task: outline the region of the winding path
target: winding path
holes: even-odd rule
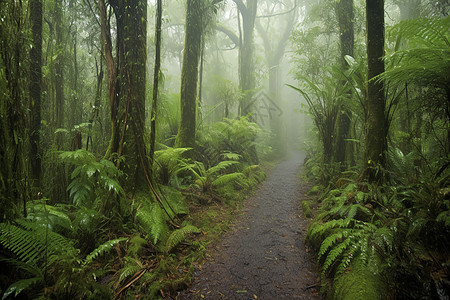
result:
[[[297,174],[303,160],[302,154],[294,153],[289,159],[279,164],[270,172],[266,181],[254,196],[250,197],[244,205],[243,214],[238,219],[235,229],[225,235],[224,239],[216,248],[211,258],[196,274],[193,284],[190,289],[179,295],[176,299],[320,299],[316,285],[317,274],[314,272],[315,268],[314,260],[305,250],[303,242],[307,226],[307,222],[302,215],[300,202],[306,191],[306,187],[301,187]]]

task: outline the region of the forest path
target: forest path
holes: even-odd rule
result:
[[[301,201],[307,191],[308,187],[301,185],[297,176],[304,157],[299,153],[293,153],[288,159],[280,163],[269,173],[267,178],[258,191],[245,202],[242,214],[238,219],[234,229],[227,233],[210,258],[195,275],[194,282],[190,289],[181,293],[176,299],[320,299],[316,285],[315,261],[310,254],[306,252],[303,242],[306,233],[308,221],[303,217],[301,210]]]

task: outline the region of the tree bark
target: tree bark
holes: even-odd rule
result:
[[[240,74],[239,78],[242,92],[244,93],[244,97],[241,101],[240,106],[240,115],[245,116],[253,111],[251,100],[252,102],[253,91],[255,88],[255,78],[254,73],[255,69],[254,56],[254,31],[257,7],[257,0],[248,0],[246,5],[240,0],[233,0],[236,4],[242,17],[243,32],[242,43],[240,50]]]
[[[202,0],[188,0],[186,14],[185,37],[185,47],[183,57],[181,80],[181,119],[179,128],[175,143],[175,147],[194,147],[196,138],[196,119],[198,71],[201,48],[201,40],[203,32],[202,16],[203,10]]]
[[[372,80],[376,76],[384,72],[385,68],[383,60],[384,50],[384,0],[366,0],[367,51],[368,63],[367,108],[365,132],[365,158],[364,163],[363,178],[371,182],[378,182],[383,181],[386,162],[387,140],[387,123],[385,113],[385,109],[386,103],[384,91],[384,85],[382,81]]]
[[[162,0],[157,0],[157,13],[156,20],[155,41],[156,45],[155,62],[153,84],[153,96],[152,100],[151,123],[150,142],[149,157],[150,167],[153,168],[155,147],[156,133],[156,124],[158,112],[158,94],[159,78],[160,68],[161,46],[161,38],[162,16]]]
[[[32,47],[30,51],[30,83],[29,87],[30,99],[30,150],[31,176],[35,187],[40,187],[41,169],[41,159],[42,151],[40,147],[41,112],[41,99],[42,63],[42,0],[30,0],[30,15],[32,35]]]
[[[345,59],[345,55],[354,56],[354,23],[353,0],[342,0],[337,3],[336,10],[338,19],[340,43],[341,63],[343,70],[347,69],[348,65]],[[351,151],[351,149],[344,140],[349,138],[349,133],[350,129],[352,112],[348,108],[348,106],[344,104],[340,105],[338,120],[338,133],[336,143],[335,161],[341,164],[341,168],[344,169],[346,165],[347,149]]]
[[[146,74],[146,46],[147,2],[139,0],[129,0],[115,1],[109,0],[110,4],[114,9],[117,25],[117,38],[116,42],[117,64],[115,86],[116,98],[109,99],[113,100],[111,108],[113,126],[118,132],[112,136],[109,153],[117,153],[118,157],[125,156],[125,163],[121,165],[119,159],[117,163],[126,175],[125,185],[133,190],[142,188],[146,186],[148,172],[150,168],[146,152],[144,140],[145,122]]]

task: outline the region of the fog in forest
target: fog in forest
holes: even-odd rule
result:
[[[450,0],[0,0],[0,296],[7,299],[284,299],[449,299],[450,283]]]

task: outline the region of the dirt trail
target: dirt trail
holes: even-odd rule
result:
[[[191,288],[179,295],[176,299],[321,299],[315,286],[317,277],[315,270],[314,259],[305,250],[303,242],[307,227],[307,222],[302,215],[300,202],[307,190],[299,184],[297,174],[303,159],[301,154],[295,153],[287,160],[279,164],[270,172],[266,181],[254,196],[248,199],[244,205],[243,214],[239,217],[234,229],[228,233],[217,247],[211,258],[196,274],[195,279]]]

